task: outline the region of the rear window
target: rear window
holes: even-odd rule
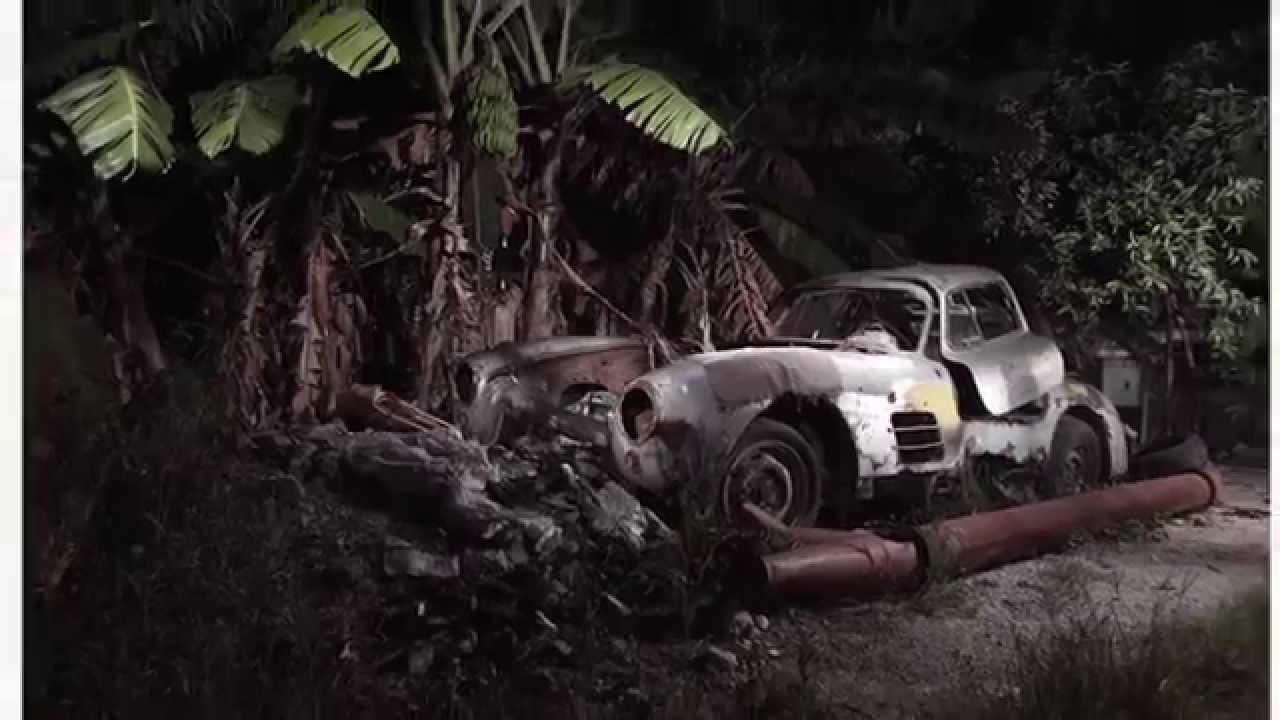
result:
[[[967,290],[966,294],[975,313],[978,325],[985,340],[991,340],[1018,331],[1020,326],[1016,305],[1002,284],[992,283]]]

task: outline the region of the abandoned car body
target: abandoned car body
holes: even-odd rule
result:
[[[500,347],[468,357],[457,379],[465,432],[485,443],[499,440],[504,417],[540,410],[561,428],[571,423],[562,403],[590,389],[607,389],[621,398],[606,420],[570,432],[607,446],[621,476],[637,487],[660,493],[694,480],[705,483],[718,510],[731,514],[749,500],[789,524],[811,524],[824,501],[847,496],[865,502],[888,495],[923,502],[938,487],[980,475],[1010,494],[1060,495],[1125,474],[1128,460],[1126,431],[1113,405],[1096,389],[1065,374],[1063,357],[1053,340],[1032,334],[1007,280],[987,268],[954,265],[917,265],[831,276],[789,290],[773,310],[774,335],[737,349],[686,356],[656,368],[643,342],[635,339],[561,338]]]

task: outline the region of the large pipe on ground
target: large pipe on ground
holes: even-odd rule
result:
[[[790,538],[797,547],[760,558],[761,581],[778,593],[789,594],[833,594],[908,588],[929,579],[953,577],[1029,557],[1062,543],[1075,531],[1099,529],[1159,514],[1177,514],[1205,508],[1217,502],[1221,488],[1221,475],[1211,465],[1204,470],[1127,484],[1003,510],[950,519],[909,530],[900,541],[865,530],[843,531],[783,528],[756,507],[746,508],[766,528]]]

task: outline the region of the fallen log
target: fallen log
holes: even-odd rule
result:
[[[794,548],[759,558],[757,581],[781,594],[836,594],[911,588],[927,581],[959,576],[1036,555],[1065,541],[1073,532],[1099,529],[1157,514],[1177,514],[1205,508],[1218,502],[1222,476],[1211,466],[1199,471],[1132,483],[1008,509],[956,518],[910,529],[904,539],[891,539],[866,530],[842,531],[785,528],[754,506],[744,507],[762,527],[791,541]]]

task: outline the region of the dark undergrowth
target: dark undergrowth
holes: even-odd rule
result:
[[[83,434],[58,449],[55,468],[64,485],[96,489],[97,499],[88,523],[77,533],[75,555],[57,587],[34,594],[28,607],[28,703],[36,716],[61,717],[329,717],[347,716],[368,693],[361,668],[344,660],[342,648],[353,607],[320,604],[299,559],[301,508],[295,483],[244,460],[224,430],[220,403],[195,376],[178,373],[125,411],[112,416],[100,432]],[[36,472],[28,476],[30,494],[38,494],[48,475]]]
[[[734,679],[696,671],[699,643],[657,643],[621,654],[571,657],[555,666],[512,660],[505,669],[480,678],[466,667],[432,667],[428,673],[412,671],[412,640],[405,640],[405,592],[381,574],[384,529],[323,491],[255,459],[228,434],[220,397],[194,374],[177,372],[163,385],[93,428],[78,426],[40,433],[54,446],[28,456],[27,496],[50,520],[29,530],[28,547],[44,547],[57,534],[54,556],[71,558],[55,584],[49,581],[51,563],[42,555],[27,563],[26,700],[31,717],[334,718],[363,717],[502,718],[506,717],[767,718],[824,718],[808,680],[763,669],[738,671]],[[590,690],[606,675],[625,678],[635,690],[606,696]],[[62,497],[71,495],[88,521],[68,522]]]
[[[1008,683],[997,691],[974,691],[974,697],[959,700],[957,717],[991,720],[1066,720],[1072,718],[1176,720],[1267,717],[1269,680],[1269,589],[1260,586],[1241,595],[1206,617],[1189,617],[1168,608],[1156,608],[1149,622],[1137,629],[1118,618],[1114,610],[1100,608],[1067,621],[1036,636],[1018,638],[1007,668]]]

